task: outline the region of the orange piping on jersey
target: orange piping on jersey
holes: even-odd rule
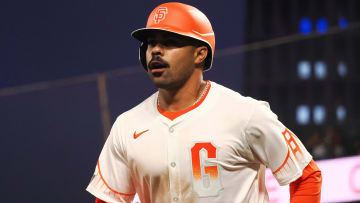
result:
[[[206,98],[209,91],[211,87],[211,84],[209,80],[209,86],[204,96],[196,103],[194,105],[187,108],[183,110],[173,112],[171,111],[165,111],[161,109],[159,105],[157,105],[157,108],[160,113],[164,116],[171,120],[173,120],[182,115],[198,107],[205,99]]]
[[[287,161],[290,156],[290,152],[288,148],[288,152],[285,160],[279,168],[273,172],[274,175],[278,172],[284,167],[287,162]]]
[[[128,196],[132,196],[136,194],[137,193],[130,194],[118,192],[114,190],[107,184],[102,175],[100,168],[99,162],[99,160],[97,164],[98,168],[99,174],[103,182],[109,190],[113,192],[114,193],[121,195]]]

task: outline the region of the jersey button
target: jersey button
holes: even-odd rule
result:
[[[175,132],[174,131],[174,130],[171,126],[169,129],[170,134],[171,133]]]
[[[176,166],[176,163],[175,162],[171,162],[171,166],[174,167]]]
[[[176,198],[175,196],[173,199],[174,202],[177,202],[178,200],[177,196]]]

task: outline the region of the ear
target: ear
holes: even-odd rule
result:
[[[206,58],[208,54],[208,48],[205,46],[201,46],[196,48],[194,53],[195,59],[194,63],[197,64],[202,64],[204,63]]]

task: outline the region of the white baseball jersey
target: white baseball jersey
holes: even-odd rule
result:
[[[304,168],[308,165],[312,158],[298,138],[280,122],[275,114],[271,112],[268,103],[241,96],[240,94],[211,81],[211,85],[202,103],[190,111],[172,120],[162,115],[157,108],[157,102],[158,92],[154,94],[134,108],[124,113],[118,117],[104,146],[99,158],[94,175],[87,189],[93,195],[107,202],[130,202],[137,192],[142,203],[155,202],[155,203],[182,202],[210,203],[215,202],[224,203],[239,202],[269,202],[268,196],[265,186],[265,168],[269,166],[280,185],[288,184],[300,177]]]

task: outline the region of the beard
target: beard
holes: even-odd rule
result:
[[[156,87],[159,88],[171,91],[175,91],[179,89],[188,81],[191,76],[193,72],[193,70],[183,71],[176,73],[170,69],[170,66],[168,70],[167,68],[164,72],[158,72],[152,73],[150,70],[148,71],[150,78],[153,82]]]
[[[148,64],[148,73],[155,86],[159,88],[171,91],[175,91],[181,88],[189,79],[194,72],[194,68],[190,68],[191,64],[187,65],[181,61],[176,62],[176,64],[172,65],[161,57],[156,55],[151,58]]]

